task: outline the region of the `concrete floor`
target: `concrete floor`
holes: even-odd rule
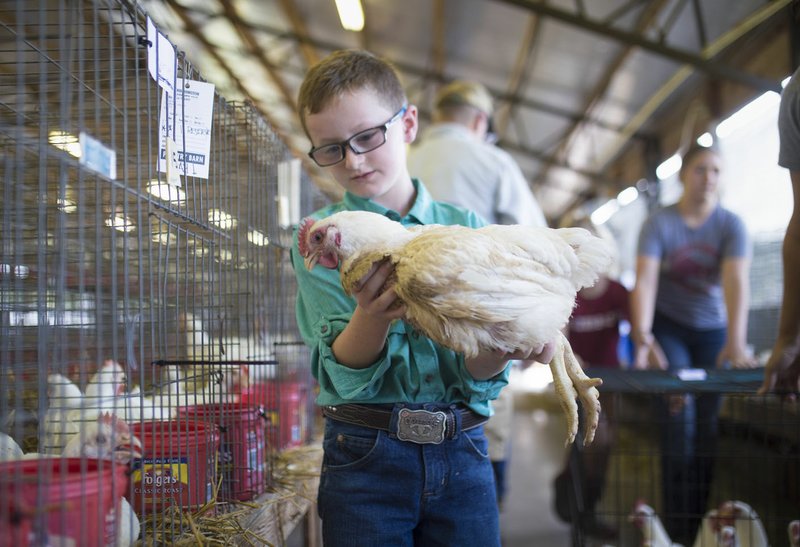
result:
[[[503,547],[571,547],[570,527],[558,519],[553,510],[552,480],[561,470],[565,456],[564,441],[566,428],[560,410],[533,408],[517,404],[514,420],[515,437],[512,444],[507,496],[501,516],[501,532]]]

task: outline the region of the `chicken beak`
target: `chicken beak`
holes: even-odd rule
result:
[[[117,445],[114,450],[114,459],[119,463],[127,464],[134,459],[141,459],[143,456],[143,445],[136,436],[126,434],[121,436]]]
[[[133,447],[141,452],[143,450],[143,446],[139,439],[135,436],[132,435],[130,439],[130,443],[132,447]]]
[[[311,253],[311,254],[305,258],[304,262],[306,269],[310,271],[315,267],[319,260],[320,254],[318,251]]]

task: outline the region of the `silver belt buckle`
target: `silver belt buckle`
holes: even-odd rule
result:
[[[397,438],[404,441],[408,441],[420,444],[439,444],[443,442],[445,438],[446,422],[446,414],[442,411],[433,412],[425,410],[413,410],[402,408],[398,413],[398,425]]]

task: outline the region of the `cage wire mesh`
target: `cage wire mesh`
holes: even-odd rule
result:
[[[204,79],[177,51],[178,92],[166,95],[149,75],[146,13],[124,0],[0,2],[0,147],[2,154],[0,293],[0,461],[0,524],[14,533],[0,535],[0,545],[22,545],[68,538],[80,545],[102,545],[116,534],[124,545],[137,539],[170,542],[191,528],[186,519],[158,520],[169,512],[208,509],[222,514],[240,501],[255,499],[271,485],[271,452],[308,442],[313,428],[307,349],[301,343],[294,318],[294,278],[288,256],[292,226],[284,209],[299,192],[300,209],[308,212],[319,195],[304,173],[294,189],[280,176],[299,166],[254,106],[231,103],[214,92],[208,177],[181,175],[180,186],[172,185],[158,168],[162,110],[185,114],[187,98]],[[97,169],[83,136],[116,153],[115,173]],[[175,140],[183,144],[190,124],[172,117]],[[21,452],[39,454],[38,460],[19,461]]]
[[[791,522],[800,519],[800,414],[797,403],[774,396],[755,396],[763,371],[711,370],[704,382],[684,382],[674,375],[659,371],[632,371],[595,368],[587,373],[604,379],[601,395],[607,422],[599,430],[594,444],[587,447],[576,445],[569,454],[566,466],[568,479],[556,486],[556,509],[571,525],[573,545],[644,545],[647,540],[654,545],[678,544],[697,547],[789,545],[788,529]],[[692,437],[691,444],[697,448],[698,460],[691,464],[682,435],[694,422],[684,418],[675,402],[700,409],[702,398],[718,398],[719,408],[718,423],[709,424],[716,435]],[[666,505],[664,488],[684,501]],[[602,540],[597,530],[616,530],[617,538]],[[708,487],[707,502],[701,506],[694,503],[701,499],[704,481]],[[688,531],[688,537],[678,537],[679,530]],[[681,467],[685,464],[684,472],[675,472],[675,466]]]

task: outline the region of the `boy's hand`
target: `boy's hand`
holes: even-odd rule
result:
[[[535,362],[549,364],[552,360],[555,353],[556,343],[552,341],[545,344],[534,346],[530,352],[520,351],[509,353],[497,350],[495,351],[483,351],[476,356],[465,361],[466,367],[475,379],[482,380],[492,377],[504,370],[509,361],[518,360],[524,362],[526,367]]]
[[[552,360],[555,354],[556,344],[552,341],[545,344],[541,344],[533,347],[530,353],[519,351],[513,353],[505,354],[506,358],[514,360],[520,360],[527,363],[529,365],[534,362],[545,364],[549,364]]]
[[[352,292],[357,304],[363,312],[375,319],[390,322],[403,316],[406,310],[405,305],[398,299],[390,281],[394,273],[394,268],[390,261],[386,260],[375,262],[365,276],[358,281]]]
[[[391,279],[394,273],[392,264],[385,260],[374,263],[368,272],[356,283],[351,292],[357,304],[349,323],[332,344],[331,348],[339,364],[358,369],[372,365],[383,350],[391,323],[404,315],[406,308],[397,297],[391,285]]]

